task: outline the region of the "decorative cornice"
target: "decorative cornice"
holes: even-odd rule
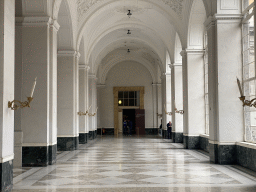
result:
[[[232,20],[234,21],[238,20],[242,20],[243,19],[243,15],[241,14],[214,14],[213,16],[209,16],[205,22],[204,23],[205,27],[208,28],[215,25],[216,21],[219,20],[230,20],[228,21]]]

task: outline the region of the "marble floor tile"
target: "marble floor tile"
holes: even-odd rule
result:
[[[182,144],[174,144],[157,136],[143,137],[129,137],[99,136],[97,139],[88,141],[89,143],[79,145],[79,150],[73,151],[57,152],[57,163],[47,167],[34,167],[14,169],[14,182],[13,192],[111,192],[115,191],[120,192],[194,192],[256,192],[256,178],[243,172],[232,166],[223,166],[209,163],[209,157],[206,155],[194,150],[185,150]]]

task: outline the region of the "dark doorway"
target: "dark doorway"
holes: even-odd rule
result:
[[[127,120],[126,121],[130,120],[132,123],[132,134],[135,134],[135,109],[123,109],[123,120]]]

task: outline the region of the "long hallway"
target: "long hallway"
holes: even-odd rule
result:
[[[95,192],[118,191],[142,191],[155,192],[157,191],[198,192],[211,191],[209,192],[226,191],[230,191],[234,192],[239,191],[256,191],[256,178],[240,171],[232,166],[224,166],[209,163],[209,157],[195,150],[185,150],[181,144],[168,143],[168,140],[164,140],[157,137],[119,137],[119,138],[108,136],[91,141],[86,145],[80,145],[78,150],[70,152],[59,152],[57,156],[57,164],[45,167],[14,169],[14,185],[13,192],[23,191],[30,192],[44,191],[51,192],[66,192],[91,191]]]

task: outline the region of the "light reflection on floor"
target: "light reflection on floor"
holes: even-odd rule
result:
[[[256,178],[243,173],[230,166],[223,166],[209,163],[209,158],[205,155],[197,151],[191,150],[184,150],[182,144],[174,144],[160,138],[154,137],[120,137],[116,138],[111,136],[99,138],[84,145],[80,145],[79,150],[68,152],[58,153],[58,159],[57,164],[42,168],[30,168],[14,169],[14,187],[13,192],[37,192],[41,191],[54,192],[64,192],[92,191],[96,192],[121,191],[141,191],[156,192],[156,191],[195,192],[207,191],[214,192],[221,191],[225,192],[248,191],[256,192]]]

